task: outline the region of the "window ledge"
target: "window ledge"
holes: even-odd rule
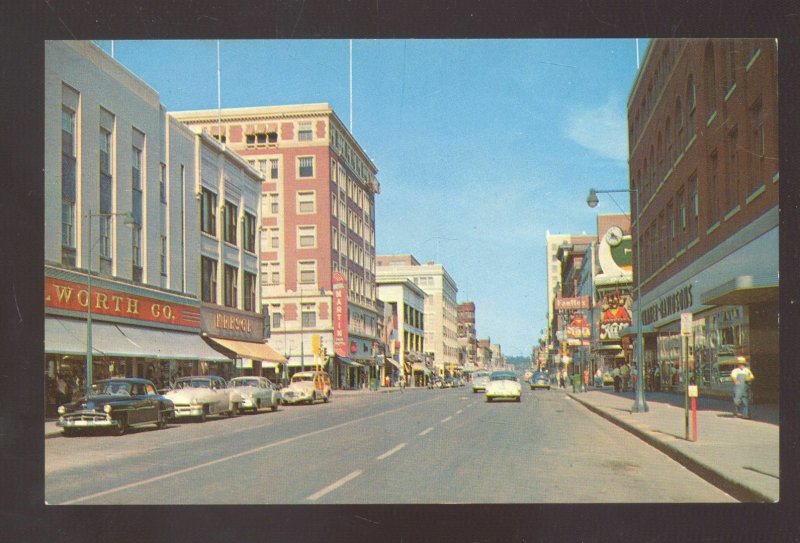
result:
[[[688,151],[694,144],[697,139],[697,134],[693,134],[692,138],[691,138],[686,147],[684,153],[688,152]]]
[[[216,234],[211,234],[207,232],[201,230],[201,235],[210,239],[217,240]]]
[[[767,187],[763,184],[762,184],[749,195],[745,200],[746,204],[750,204],[753,201],[759,196],[765,192],[766,188]]]
[[[757,59],[760,57],[761,53],[761,49],[760,48],[755,51],[755,52],[752,57],[747,64],[744,71],[748,72],[751,68]]]
[[[706,127],[710,126],[712,122],[713,122],[717,115],[717,111],[714,111],[709,117],[706,122]]]
[[[737,86],[735,82],[731,86],[726,93],[724,99],[726,103],[730,98],[736,89]]]
[[[727,221],[731,219],[734,216],[741,210],[741,207],[742,206],[738,205],[732,209],[724,216],[724,220]]]
[[[706,230],[706,231],[707,234],[711,234],[713,232],[720,226],[720,223],[721,222],[717,221]]]
[[[695,237],[694,240],[693,240],[687,245],[686,250],[687,251],[691,249],[696,245],[699,243],[699,238]]]
[[[777,172],[773,175],[772,180],[773,184],[774,183],[778,182],[779,178],[779,172]]]

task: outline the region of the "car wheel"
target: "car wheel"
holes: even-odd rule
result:
[[[236,417],[238,414],[238,404],[234,403],[231,410],[228,412],[228,416],[231,417]]]
[[[201,414],[198,416],[197,421],[201,423],[206,422],[207,418],[207,406],[204,405]]]
[[[489,396],[486,397],[486,402],[492,402],[493,398]]]
[[[515,401],[518,403],[521,401],[521,396],[518,396]]]
[[[257,400],[253,408],[252,407],[252,411],[254,414],[258,413],[261,408],[261,399]]]
[[[74,437],[78,435],[77,431],[73,428],[64,428],[61,434],[65,437]]]
[[[329,402],[331,398],[331,394],[330,391],[324,396],[323,400],[326,404],[327,403]]]
[[[127,419],[127,415],[123,414],[118,420],[118,425],[114,427],[113,431],[115,436],[120,436],[125,434],[128,428]]]

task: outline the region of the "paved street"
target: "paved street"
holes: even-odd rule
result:
[[[205,423],[173,423],[164,431],[141,429],[121,437],[93,436],[45,440],[45,497],[48,504],[312,504],[420,503],[576,503],[651,502],[732,502],[733,498],[702,479],[651,446],[582,406],[562,391],[524,391],[521,403],[486,403],[482,394],[472,394],[469,388],[440,390],[408,389],[402,393],[339,393],[330,404],[284,407],[275,413],[212,419]]]

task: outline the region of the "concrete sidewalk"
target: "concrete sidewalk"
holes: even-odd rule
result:
[[[647,392],[645,398],[649,411],[641,413],[631,413],[635,395],[631,392],[617,393],[610,389],[591,389],[586,392],[573,393],[569,388],[566,395],[589,409],[654,446],[692,471],[739,500],[749,502],[778,502],[779,495],[779,414],[777,405],[755,405],[752,420],[734,417],[732,401],[713,398],[698,398],[697,415],[697,442],[692,441],[691,403],[689,413],[689,440],[686,440],[684,398],[680,394],[664,392]]]

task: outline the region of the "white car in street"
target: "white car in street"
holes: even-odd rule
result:
[[[292,377],[289,386],[281,390],[283,402],[287,404],[304,403],[311,404],[320,399],[327,403],[331,398],[331,380],[328,373],[320,371],[305,371],[295,373]]]
[[[276,411],[279,407],[282,401],[282,396],[276,385],[266,378],[258,376],[245,376],[233,378],[228,382],[228,386],[241,394],[242,400],[240,407],[241,411],[247,409],[256,414],[260,409],[265,407],[270,409],[270,411]]]
[[[174,403],[175,411],[175,419],[188,417],[195,418],[201,422],[205,421],[207,416],[212,415],[225,414],[229,416],[236,416],[243,397],[237,390],[230,388],[222,377],[214,376],[194,376],[178,378],[173,389],[163,395]]]
[[[493,371],[490,376],[490,380],[485,389],[486,401],[490,402],[496,399],[511,399],[519,403],[521,396],[521,385],[515,372],[511,371]]]
[[[472,379],[472,393],[485,392],[486,386],[489,382],[490,372],[486,371],[478,371],[473,374]]]

